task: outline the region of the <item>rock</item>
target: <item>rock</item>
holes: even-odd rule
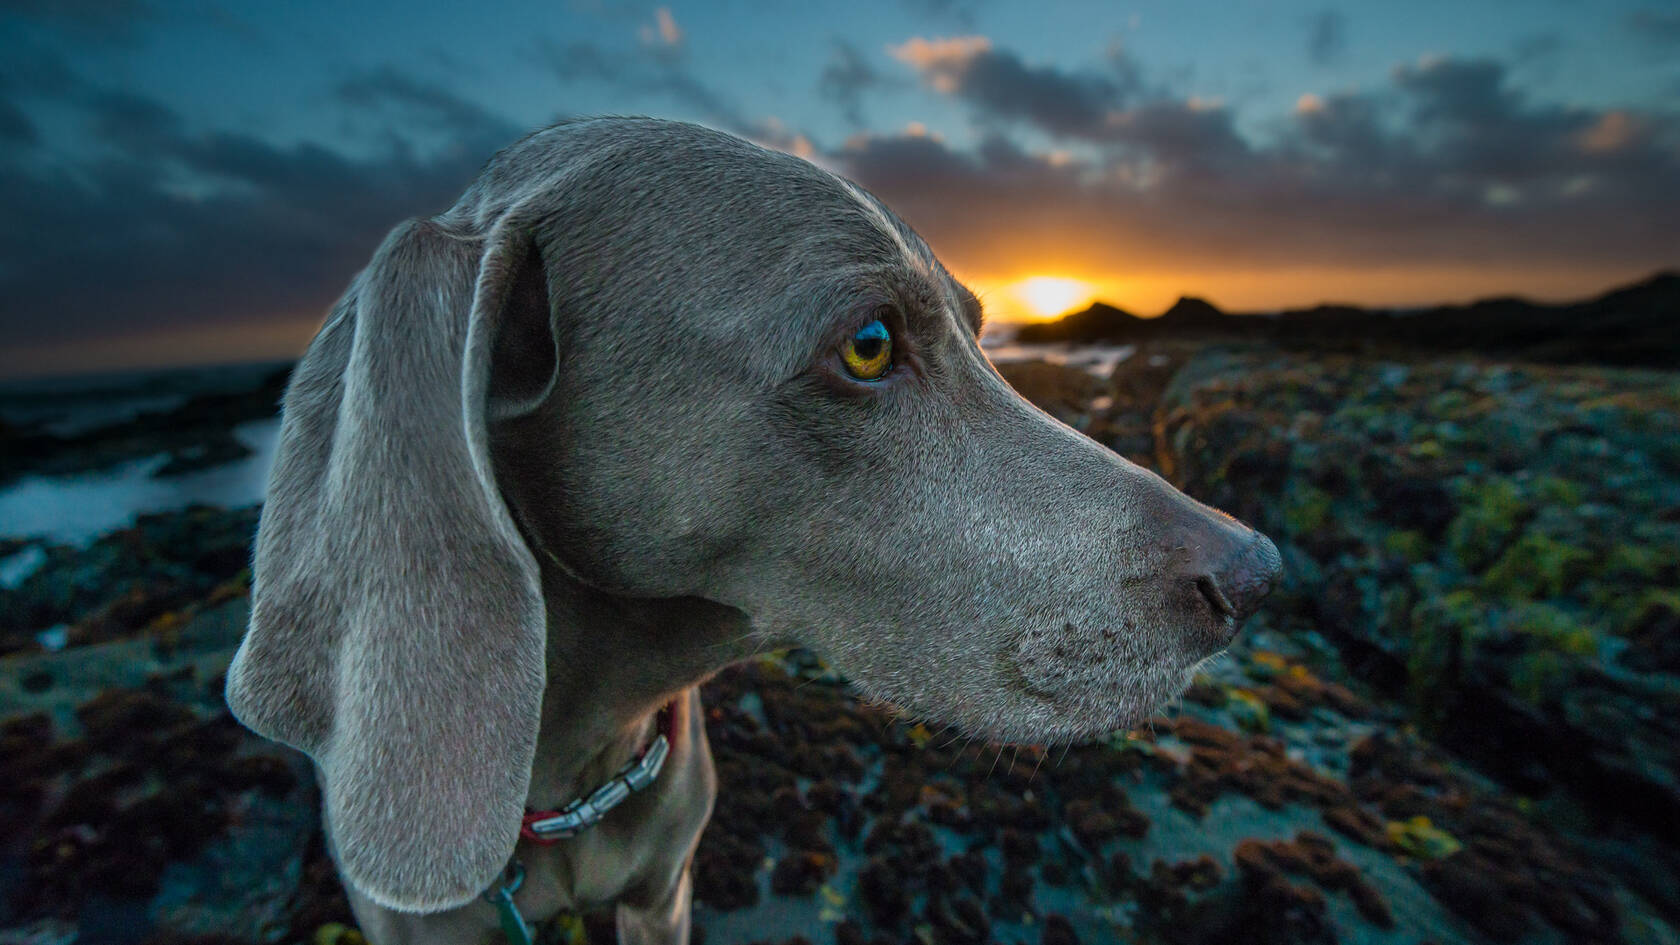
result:
[[[22,431],[0,428],[0,486],[23,474],[60,475],[96,470],[121,462],[169,453],[178,473],[238,456],[244,448],[230,434],[241,423],[275,417],[291,369],[287,367],[259,377],[247,376],[214,384],[215,389],[206,389],[202,380],[194,382],[189,368],[164,382],[189,392],[177,406],[127,417],[115,423],[62,436],[42,431]]]
[[[1393,847],[1406,854],[1420,859],[1431,860],[1450,856],[1462,849],[1462,845],[1448,833],[1434,826],[1427,816],[1417,815],[1403,822],[1392,822],[1387,825],[1387,836]]]
[[[720,673],[705,684],[706,718],[721,785],[715,813],[694,857],[695,897],[716,941],[773,914],[781,937],[789,917],[834,923],[835,942],[1077,941],[1073,928],[1115,928],[1116,938],[1184,943],[1360,940],[1385,927],[1408,939],[1422,907],[1446,939],[1550,938],[1597,943],[1667,907],[1678,863],[1661,785],[1672,785],[1680,706],[1666,673],[1671,608],[1661,589],[1680,585],[1680,446],[1680,388],[1669,376],[1455,362],[1404,364],[1151,340],[1106,380],[1056,364],[1020,368],[1021,386],[1107,442],[1126,442],[1197,496],[1248,516],[1279,540],[1290,574],[1224,661],[1207,665],[1178,712],[1127,738],[1074,748],[947,746],[934,725],[907,724],[851,695],[833,670],[809,652],[778,653]],[[84,907],[96,883],[133,891],[153,924],[123,941],[349,941],[354,925],[321,844],[308,768],[238,729],[219,703],[222,673],[244,616],[209,632],[211,607],[245,607],[245,548],[256,511],[195,510],[142,520],[80,552],[36,542],[0,542],[0,557],[35,547],[40,558],[0,602],[0,649],[13,648],[0,693],[19,712],[0,722],[0,835],[27,837],[25,886],[2,905],[26,929]],[[1594,785],[1590,845],[1570,840],[1576,818],[1550,815],[1562,789]],[[232,860],[284,833],[296,848],[245,872]],[[38,617],[65,625],[70,651],[37,653]],[[1544,806],[1531,808],[1463,768],[1466,757]],[[563,927],[609,941],[611,915],[596,912]],[[278,804],[302,819],[264,834]],[[1167,802],[1206,821],[1192,830]],[[1179,861],[1153,859],[1164,842]]]
[[[1506,896],[1505,891],[1487,866],[1472,856],[1459,856],[1426,863],[1422,869],[1422,879],[1427,888],[1446,905],[1490,937],[1499,942],[1515,941],[1529,928],[1527,911]]]
[[[1643,672],[1657,672],[1680,674],[1680,594],[1651,590],[1643,596],[1623,635],[1628,639],[1630,646],[1624,659],[1629,668]]]
[[[1195,859],[1168,864],[1156,859],[1151,868],[1151,877],[1155,882],[1166,885],[1186,887],[1193,890],[1204,891],[1215,888],[1223,878],[1223,868],[1210,856],[1204,855]]]
[[[1390,842],[1384,820],[1355,803],[1346,803],[1326,808],[1322,813],[1325,823],[1339,833],[1374,849],[1388,849]]]
[[[696,853],[693,869],[696,899],[712,908],[725,911],[749,907],[757,903],[760,896],[756,870],[764,855],[764,847],[752,834],[720,831],[715,835],[710,824]]]
[[[1312,308],[1252,315],[1226,314],[1199,298],[1183,297],[1159,318],[1145,319],[1100,301],[1055,321],[1022,326],[1016,338],[1022,342],[1137,342],[1166,339],[1223,339],[1282,346],[1322,357],[1325,352],[1365,352],[1424,359],[1444,353],[1473,354],[1567,363],[1600,363],[1664,368],[1680,362],[1680,345],[1672,326],[1672,313],[1680,303],[1680,273],[1665,271],[1600,296],[1563,305],[1542,304],[1508,297],[1401,312],[1344,305],[1320,305]]]
[[[804,850],[791,853],[778,860],[771,874],[771,890],[780,895],[807,895],[813,892],[829,877],[833,875],[837,865],[835,857],[831,853]]]
[[[1393,917],[1382,895],[1367,882],[1356,868],[1338,856],[1331,841],[1317,834],[1302,830],[1293,841],[1243,841],[1235,851],[1237,865],[1251,891],[1259,890],[1260,898],[1292,902],[1309,914],[1315,909],[1310,891],[1291,886],[1283,875],[1290,874],[1308,877],[1322,889],[1346,893],[1367,920],[1383,928],[1393,928]]]
[[[1059,913],[1053,913],[1045,917],[1040,939],[1041,945],[1079,945],[1080,940],[1067,918]]]
[[[879,926],[895,924],[909,913],[910,899],[893,869],[881,858],[875,856],[859,875],[858,891],[866,912],[871,921]]]
[[[1023,396],[1062,421],[1078,428],[1088,424],[1092,400],[1103,393],[1104,383],[1084,369],[1041,361],[1007,362],[997,365],[1000,374]]]
[[[65,643],[72,647],[134,637],[148,631],[155,620],[173,613],[173,624],[184,623],[200,610],[208,609],[247,591],[243,581],[257,517],[256,508],[225,510],[204,506],[191,506],[179,511],[140,515],[135,525],[104,536],[84,550],[54,545],[45,547],[43,563],[13,587],[0,589],[0,654],[37,651],[36,632],[58,624],[68,625]]]
[[[1680,739],[1680,691],[1648,678],[1676,666],[1669,627],[1680,607],[1652,590],[1680,585],[1680,523],[1662,518],[1680,492],[1680,462],[1652,462],[1652,452],[1680,442],[1680,375],[1489,363],[1468,359],[1394,362],[1227,346],[1190,357],[1163,394],[1155,437],[1162,470],[1189,493],[1252,521],[1274,538],[1289,568],[1262,614],[1282,624],[1320,627],[1359,678],[1410,701],[1418,724],[1520,791],[1537,794],[1563,784],[1589,806],[1606,793],[1627,799],[1611,815],[1680,843],[1680,755],[1651,749]],[[1359,718],[1363,700],[1350,690],[1275,678],[1237,707],[1260,732],[1259,704],[1276,720],[1299,721],[1301,710],[1327,705]],[[1174,801],[1189,811],[1206,804],[1193,785],[1181,786]]]
[[[1007,865],[1026,865],[1036,862],[1040,856],[1040,850],[1037,838],[1030,834],[1016,829],[1004,829],[1000,836],[1000,845],[1002,849],[1004,860]]]
[[[842,920],[836,924],[834,932],[835,945],[868,945],[867,941],[861,928],[858,924],[850,920]]]

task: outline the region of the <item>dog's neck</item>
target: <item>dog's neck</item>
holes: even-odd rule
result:
[[[723,667],[752,655],[757,650],[744,615],[737,610],[696,598],[658,599],[619,598],[587,588],[553,566],[544,568],[543,581],[548,607],[549,634],[546,658],[548,677],[528,800],[530,808],[556,808],[597,787],[645,748],[652,738],[655,714],[681,691],[700,682]]]

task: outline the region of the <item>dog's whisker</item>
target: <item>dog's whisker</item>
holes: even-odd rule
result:
[[[942,751],[963,738],[966,734],[953,723],[944,726],[935,734],[935,738],[953,730],[957,731],[947,740],[936,748]]]

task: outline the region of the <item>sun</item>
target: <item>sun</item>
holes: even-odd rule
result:
[[[1034,276],[1014,284],[1011,289],[1039,318],[1047,318],[1061,314],[1092,298],[1094,294],[1089,284],[1077,279],[1053,276]]]

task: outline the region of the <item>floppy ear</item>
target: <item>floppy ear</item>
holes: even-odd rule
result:
[[[546,285],[528,230],[504,221],[488,239],[456,236],[432,221],[411,221],[394,230],[340,301],[297,368],[286,395],[279,448],[257,534],[250,625],[227,675],[227,703],[246,726],[312,755],[318,767],[340,870],[345,879],[382,906],[421,913],[460,905],[484,890],[505,865],[517,840],[533,756],[545,678],[545,611],[536,563],[513,523],[494,480],[487,451],[490,365],[502,322],[511,318],[548,319]]]

